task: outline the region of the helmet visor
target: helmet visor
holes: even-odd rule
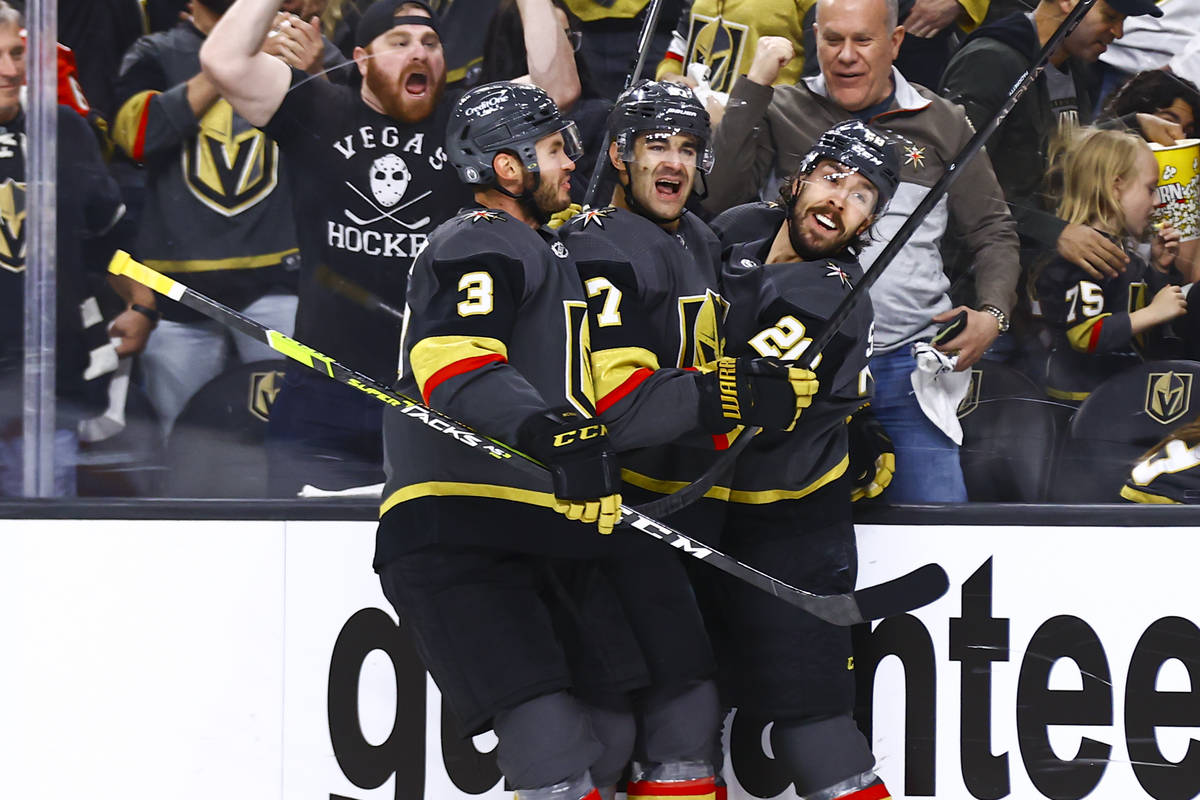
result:
[[[617,136],[618,159],[628,162],[641,162],[651,165],[666,162],[683,164],[707,174],[713,167],[713,152],[706,142],[691,131],[675,128],[635,132],[624,131]]]
[[[547,134],[547,138],[557,133],[562,134],[563,144],[563,154],[573,162],[578,161],[583,154],[583,148],[580,134],[575,122],[568,120],[563,120],[563,127]]]

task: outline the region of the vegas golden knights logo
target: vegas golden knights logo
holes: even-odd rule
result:
[[[971,369],[970,382],[966,393],[957,408],[957,417],[960,419],[964,418],[978,408],[983,375],[982,371],[978,369]]]
[[[720,327],[728,309],[728,303],[720,295],[708,290],[705,296],[679,297],[680,341],[679,358],[677,363],[678,367],[698,367],[718,360],[723,354],[724,342],[720,334]]]
[[[689,38],[690,43],[688,63],[697,62],[705,64],[710,69],[709,84],[714,91],[729,92],[737,75],[748,30],[747,25],[730,22],[719,16],[715,18],[694,15]]]
[[[1161,424],[1169,424],[1183,417],[1189,411],[1193,376],[1187,373],[1165,372],[1167,373],[1150,373],[1147,380],[1147,389],[1144,409],[1147,415]]]
[[[0,186],[0,266],[13,272],[22,272],[25,268],[25,224],[27,219],[25,184],[8,178]]]
[[[235,115],[227,100],[218,100],[202,118],[195,140],[182,150],[182,166],[186,183],[193,195],[210,209],[227,217],[232,217],[259,203],[271,193],[278,181],[278,146],[273,140]]]
[[[265,422],[269,419],[270,413],[280,388],[284,375],[283,371],[253,372],[250,377],[248,408],[251,414]]]

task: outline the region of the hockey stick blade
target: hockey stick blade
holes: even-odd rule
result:
[[[111,273],[124,275],[228,327],[254,338],[293,360],[343,384],[363,392],[398,410],[404,417],[420,423],[490,457],[503,460],[519,471],[545,477],[546,466],[513,448],[476,432],[472,428],[345,366],[335,360],[216,301],[132,259],[127,252],[117,251],[108,267]],[[881,585],[846,594],[821,596],[786,584],[633,509],[622,504],[619,527],[648,535],[835,625],[853,625],[874,617],[866,614],[887,615],[903,613],[938,598],[949,584],[939,566],[930,565]],[[930,578],[920,577],[932,569],[941,574],[942,590],[932,597]],[[918,576],[912,597],[905,594],[914,575]],[[864,596],[868,601],[865,609],[859,601]]]
[[[941,566],[931,563],[897,578],[852,592],[858,608],[860,621],[885,618],[906,613],[938,600],[949,590],[948,576]],[[853,621],[842,624],[855,624]]]

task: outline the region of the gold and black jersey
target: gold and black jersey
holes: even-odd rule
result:
[[[578,277],[561,242],[548,230],[537,231],[503,212],[478,208],[460,213],[434,230],[424,251],[417,257],[410,277],[401,352],[400,389],[487,436],[512,444],[522,423],[539,410],[568,407],[585,416],[595,416],[586,300]],[[384,418],[385,470],[388,476],[380,515],[429,498],[486,498],[550,508],[554,502],[548,474],[543,481],[452,441],[450,437],[407,419],[402,411],[388,409]]]
[[[276,289],[296,291],[298,250],[292,215],[292,191],[281,165],[278,144],[233,111],[229,103],[219,98],[198,119],[188,102],[187,82],[200,72],[199,51],[205,37],[192,25],[182,24],[170,30],[140,38],[125,56],[116,85],[118,108],[113,129],[114,140],[132,159],[146,166],[146,198],[135,248],[139,259],[155,269],[170,274],[182,273],[190,287],[237,309]],[[203,316],[170,301],[160,301],[160,308],[168,319],[195,321]]]
[[[1154,504],[1200,504],[1200,444],[1190,445],[1179,439],[1172,439],[1163,447],[1135,465],[1120,492],[1124,499],[1135,502]]]
[[[728,498],[732,503],[761,504],[804,497],[841,476],[848,466],[847,418],[871,400],[873,381],[868,364],[872,351],[873,310],[868,296],[863,296],[813,366],[820,382],[819,392],[791,432],[762,431],[739,457]],[[775,232],[768,237],[727,248],[721,275],[723,293],[731,305],[725,327],[726,355],[771,357],[790,362],[802,356],[834,310],[863,274],[860,263],[845,251],[831,258],[789,263],[765,263]],[[779,211],[771,204],[753,204],[746,208],[731,210],[740,225],[719,218],[713,225],[723,232],[723,241],[738,242],[741,230],[762,233],[762,219],[780,219]]]
[[[592,349],[591,355],[598,410],[603,416],[614,444],[621,452],[625,480],[650,491],[671,492],[695,478],[729,442],[729,436],[712,436],[699,428],[699,397],[696,370],[720,358],[723,348],[721,328],[728,307],[718,288],[720,244],[710,228],[687,211],[672,232],[631,211],[611,207],[579,213],[560,232],[582,279],[589,306]]]
[[[1053,339],[1046,377],[1046,392],[1060,400],[1082,401],[1105,379],[1148,358],[1166,354],[1163,329],[1156,328],[1134,336],[1131,329],[1130,313],[1146,307],[1156,292],[1168,284],[1168,276],[1151,268],[1135,253],[1123,274],[1104,280],[1096,280],[1075,265],[1057,256],[1037,273],[1034,285],[1038,309]]]

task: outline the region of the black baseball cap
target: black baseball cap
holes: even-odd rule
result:
[[[1126,16],[1137,16],[1148,15],[1154,17],[1163,17],[1163,12],[1155,0],[1106,0],[1109,6],[1117,12]]]
[[[414,24],[428,26],[441,36],[437,26],[437,17],[426,0],[376,0],[362,15],[356,29],[355,38],[355,46],[365,47],[382,34],[399,25]],[[411,14],[401,9],[407,5],[414,5],[423,9],[428,13],[428,17]]]

